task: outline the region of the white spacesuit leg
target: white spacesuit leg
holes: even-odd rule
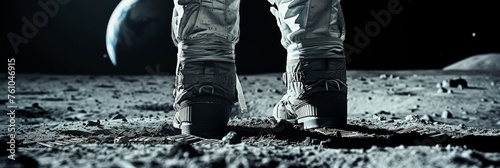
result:
[[[282,35],[281,43],[287,51],[287,66],[283,78],[287,88],[287,93],[278,104],[274,108],[273,115],[278,119],[296,120],[300,123],[304,123],[305,128],[344,126],[346,124],[347,116],[347,97],[346,74],[346,63],[344,53],[343,42],[345,34],[345,28],[340,0],[268,0],[278,8],[271,7],[271,11],[276,18]]]
[[[175,6],[172,21],[172,36],[174,43],[178,48],[178,63],[176,73],[176,80],[174,92],[175,101],[174,106],[176,113],[174,121],[174,126],[181,128],[183,133],[212,136],[216,130],[224,131],[227,123],[232,106],[237,101],[236,88],[235,46],[239,38],[239,0],[174,0]]]

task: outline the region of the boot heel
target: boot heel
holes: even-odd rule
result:
[[[180,113],[183,120],[180,126],[181,132],[183,134],[195,135],[206,138],[222,138],[227,132],[227,125],[232,107],[231,105],[227,104],[212,102],[194,102],[189,104],[189,106],[184,108],[182,113]]]
[[[343,118],[327,118],[309,117],[304,117],[306,118],[298,119],[299,123],[303,124],[304,128],[305,129],[320,128],[324,127],[331,128],[341,128],[346,126],[347,124],[347,120]]]
[[[317,99],[309,101],[309,103],[298,109],[299,118],[298,121],[299,124],[303,124],[305,129],[318,128],[320,127],[337,128],[343,127],[347,125],[347,102],[345,94],[332,94],[325,97],[318,97]]]

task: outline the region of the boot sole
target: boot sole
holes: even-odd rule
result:
[[[189,105],[188,109],[184,113],[190,118],[190,122],[185,121],[180,124],[181,133],[184,134],[194,135],[206,138],[220,138],[224,136],[227,132],[227,124],[229,119],[229,115],[232,107],[228,105],[210,102],[197,102]]]
[[[347,124],[347,101],[345,96],[340,95],[334,95],[332,96],[324,97],[309,101],[310,107],[302,110],[310,111],[305,113],[310,113],[311,109],[315,109],[313,110],[316,111],[316,115],[310,116],[300,117],[296,120],[298,124],[303,124],[304,129],[323,128],[323,127],[330,128],[344,128]]]

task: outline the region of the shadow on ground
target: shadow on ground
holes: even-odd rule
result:
[[[276,139],[288,141],[290,143],[305,143],[308,145],[322,145],[328,148],[342,148],[353,149],[357,148],[368,149],[374,146],[384,147],[411,146],[433,146],[438,145],[445,146],[449,145],[454,146],[465,146],[470,149],[473,149],[485,152],[496,152],[500,151],[500,144],[495,142],[500,142],[500,136],[481,136],[469,135],[461,137],[454,137],[441,132],[421,133],[417,131],[409,129],[408,130],[392,131],[384,129],[376,129],[355,125],[349,125],[341,129],[328,129],[324,128],[312,130],[305,130],[300,126],[295,125],[288,122],[283,121],[271,128],[260,128],[241,126],[231,126],[230,130],[237,132],[241,137],[248,137],[271,136]]]

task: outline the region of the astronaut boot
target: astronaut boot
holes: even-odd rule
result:
[[[211,138],[219,138],[225,135],[228,121],[231,110],[235,102],[235,90],[236,76],[234,63],[213,61],[201,61],[199,62],[181,62],[176,79],[176,84],[175,93],[176,97],[174,105],[175,110],[173,124],[175,128],[181,129],[182,134],[188,134]]]
[[[182,134],[190,134],[210,138],[221,138],[226,132],[227,124],[232,107],[237,100],[236,89],[235,46],[239,38],[239,0],[214,1],[174,0],[174,11],[172,21],[172,36],[174,43],[178,49],[178,61],[176,73],[176,82],[174,92],[174,112],[173,124],[175,128],[181,129]]]
[[[322,127],[344,127],[347,123],[347,96],[346,73],[346,60],[344,53],[343,41],[345,38],[345,26],[341,7],[340,0],[269,0],[270,3],[276,5],[277,8],[271,7],[272,14],[276,17],[282,36],[281,42],[283,46],[287,51],[287,64],[286,71],[282,77],[287,88],[287,92],[273,109],[273,116],[278,120],[287,120],[303,124],[306,129]]]
[[[289,61],[287,67],[287,72],[284,73],[283,78],[285,84],[287,88],[287,92],[276,105],[273,110],[273,116],[279,121],[283,119],[293,123],[303,124],[305,129],[322,127],[337,128],[347,125],[347,95],[345,59],[313,59],[311,60],[297,60]]]

